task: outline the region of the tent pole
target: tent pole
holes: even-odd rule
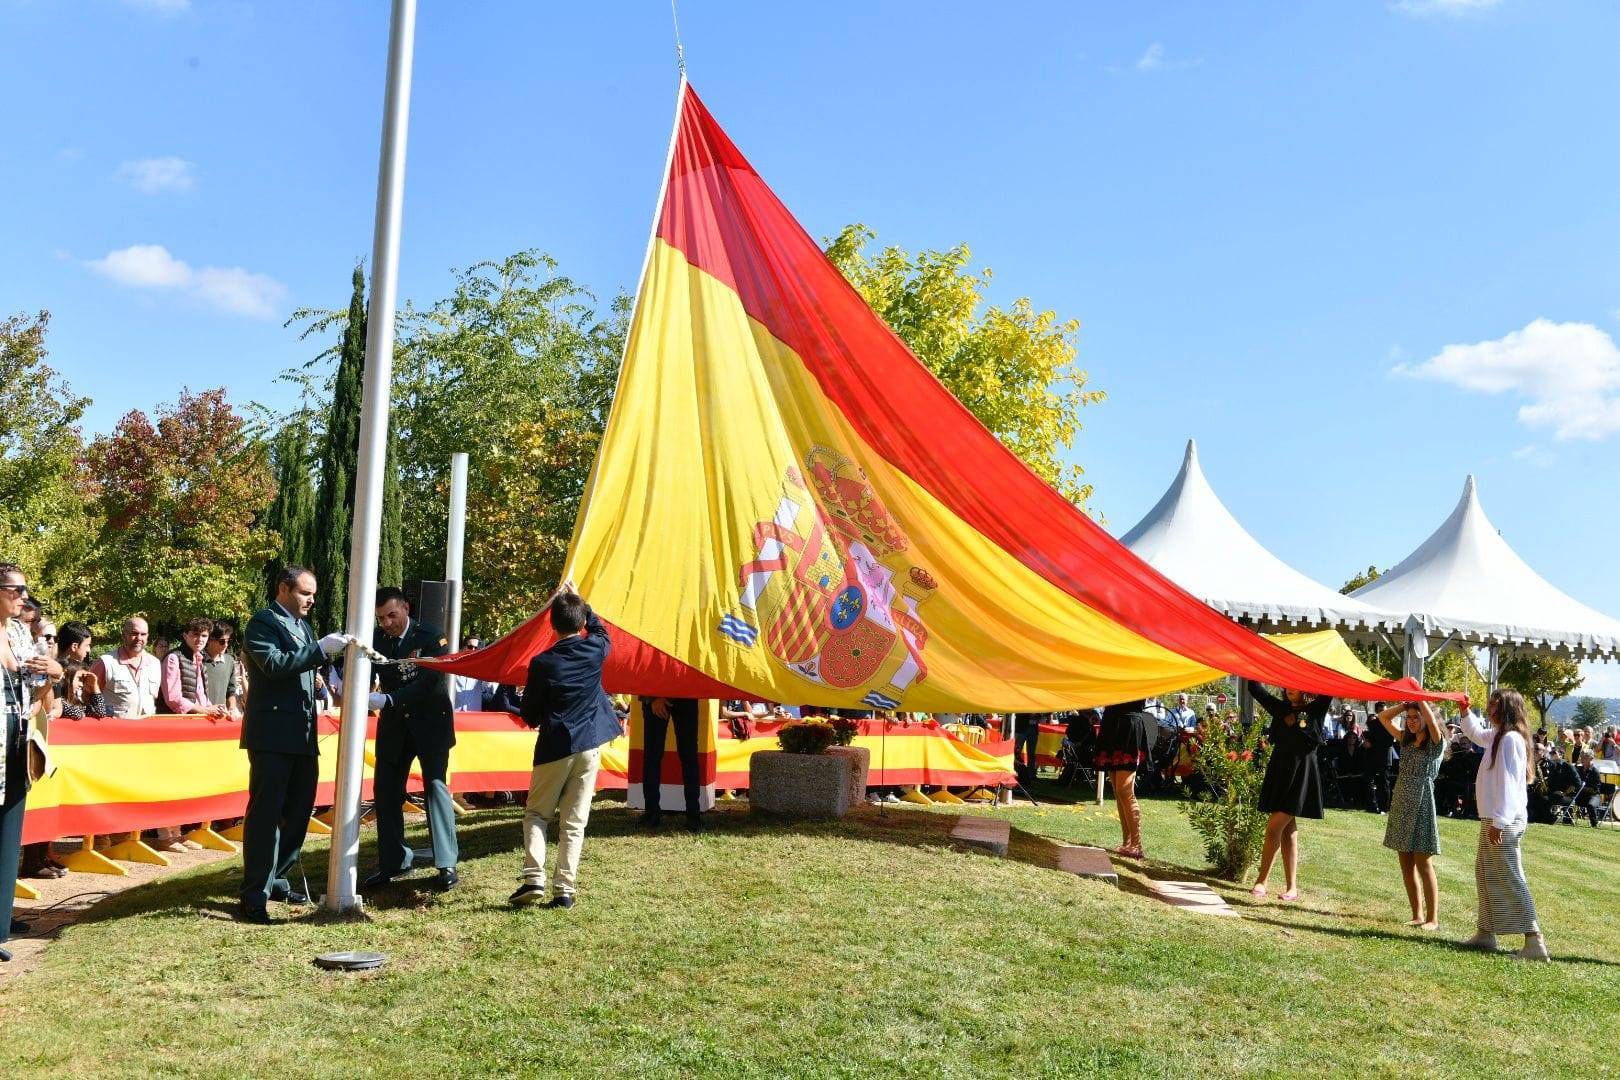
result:
[[[1427,633],[1421,622],[1415,616],[1408,619],[1405,628],[1405,645],[1403,659],[1403,675],[1414,679],[1419,686],[1423,686],[1424,672],[1424,662],[1428,649]]]

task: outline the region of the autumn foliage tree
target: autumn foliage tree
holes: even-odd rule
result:
[[[1052,310],[1038,310],[1028,298],[1015,299],[1009,306],[985,305],[991,270],[970,271],[970,250],[964,243],[944,251],[921,250],[914,256],[893,245],[872,256],[865,250],[876,234],[864,225],[851,224],[826,244],[826,254],[868,303],[932,373],[1007,447],[1070,501],[1083,508],[1092,491],[1081,466],[1061,459],[1081,428],[1080,410],[1105,398],[1103,391],[1087,389],[1088,372],[1076,366],[1078,319],[1060,319]]]
[[[276,492],[267,447],[248,432],[246,422],[230,405],[222,388],[196,393],[182,391],[176,403],[159,407],[154,420],[138,409],[125,414],[110,434],[93,440],[82,459],[82,482],[101,523],[94,544],[95,576],[89,584],[89,607],[111,618],[134,611],[144,612],[156,627],[175,626],[196,615],[238,614],[252,609],[262,598],[262,564],[278,550],[280,540],[273,531],[255,526]]]

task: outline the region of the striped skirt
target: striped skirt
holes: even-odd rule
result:
[[[1501,844],[1491,844],[1488,833],[1490,821],[1482,821],[1475,861],[1475,873],[1478,896],[1478,930],[1496,934],[1531,934],[1540,933],[1534,904],[1523,871],[1520,848],[1526,825],[1517,825],[1504,829]]]

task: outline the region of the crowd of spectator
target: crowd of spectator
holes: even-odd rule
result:
[[[173,634],[153,637],[147,620],[139,615],[124,619],[116,646],[98,650],[90,627],[76,620],[57,625],[31,596],[7,629],[18,655],[48,657],[52,663],[46,672],[29,676],[35,722],[47,735],[50,722],[61,719],[138,718],[161,714],[202,715],[229,722],[241,720],[248,676],[236,652],[237,623],[232,619],[197,616]],[[1620,738],[1615,730],[1573,727],[1535,733],[1530,799],[1532,821],[1597,824],[1608,816],[1620,773]],[[1399,758],[1397,741],[1368,715],[1345,706],[1325,719],[1320,757],[1327,805],[1385,814]],[[1149,700],[1145,707],[1158,726],[1149,762],[1138,772],[1138,791],[1145,795],[1190,795],[1205,787],[1198,768],[1198,749],[1210,724],[1234,732],[1242,723],[1237,710],[1210,698],[1197,707],[1185,692],[1165,702]],[[1019,782],[1030,787],[1036,775],[1040,724],[1064,727],[1060,780],[1091,772],[1101,717],[1100,709],[1051,714],[964,713],[935,715],[936,723],[995,729],[999,735],[1015,736],[1015,765]],[[1434,789],[1440,814],[1460,818],[1474,817],[1474,778],[1482,755],[1453,722],[1447,726],[1447,751]],[[521,712],[522,687],[455,675],[451,682],[455,710]],[[748,738],[754,721],[841,712],[728,701],[720,718],[736,738]],[[58,877],[66,871],[50,857],[48,844],[25,849],[23,874]],[[342,689],[341,669],[330,665],[319,673],[316,693],[330,705]],[[189,845],[175,829],[148,833],[153,846],[176,851]],[[463,651],[482,648],[483,640],[470,636],[461,643]],[[895,791],[879,790],[876,797],[894,799]]]

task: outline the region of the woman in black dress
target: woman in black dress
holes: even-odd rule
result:
[[[1157,722],[1145,709],[1145,700],[1135,700],[1108,706],[1103,712],[1097,746],[1096,763],[1098,770],[1110,772],[1122,831],[1122,845],[1112,851],[1124,857],[1138,859],[1144,858],[1141,830],[1141,815],[1135,792],[1136,770],[1149,766],[1157,735]]]
[[[1322,724],[1332,702],[1328,696],[1311,696],[1295,690],[1285,690],[1283,699],[1273,695],[1260,684],[1250,680],[1247,689],[1271,719],[1266,738],[1271,748],[1257,808],[1269,815],[1259,870],[1252,894],[1257,897],[1267,896],[1266,882],[1279,850],[1282,856],[1286,890],[1279,899],[1297,901],[1298,817],[1320,819],[1324,817],[1322,788],[1316,753],[1323,740]]]

